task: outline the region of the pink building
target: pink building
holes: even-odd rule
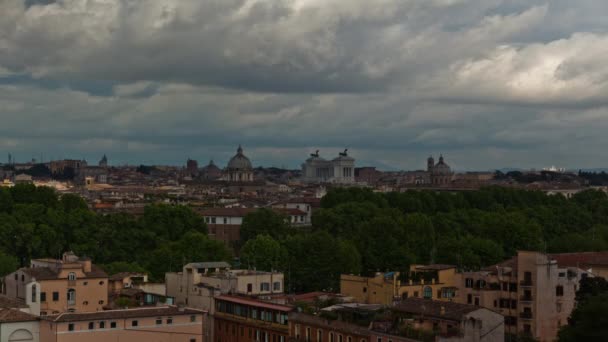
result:
[[[54,316],[43,317],[40,323],[40,341],[67,342],[79,342],[83,341],[92,342],[126,341],[133,342],[202,342],[204,334],[203,326],[206,315],[206,311],[179,308],[174,306],[143,308],[84,313],[65,313]]]

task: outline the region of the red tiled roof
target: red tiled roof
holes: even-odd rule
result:
[[[165,307],[139,308],[133,309],[112,310],[93,312],[71,313],[63,313],[58,315],[42,317],[42,319],[55,322],[64,322],[83,321],[94,320],[117,319],[122,319],[146,317],[188,315],[204,314],[205,311],[187,308],[181,309],[175,306],[167,306]]]
[[[292,311],[294,308],[290,306],[283,305],[264,302],[259,300],[249,298],[232,296],[228,295],[221,295],[217,297],[216,296],[216,300],[223,300],[235,303],[252,306],[281,311],[288,312]]]
[[[550,258],[557,261],[557,264],[561,267],[577,267],[586,268],[592,266],[608,266],[608,250],[603,252],[589,252],[571,253],[549,254]]]
[[[235,217],[243,217],[250,213],[254,212],[258,209],[254,208],[208,208],[204,209],[198,210],[199,213],[204,216],[214,216]]]
[[[38,320],[38,317],[15,309],[8,309],[0,308],[0,323],[11,322],[21,322],[34,321]]]
[[[428,316],[448,320],[461,321],[464,315],[468,314],[468,313],[482,309],[481,307],[470,305],[444,301],[437,301],[428,299],[416,298],[408,298],[403,300],[394,306],[393,310],[399,312]]]

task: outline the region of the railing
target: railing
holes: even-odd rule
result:
[[[531,279],[527,279],[520,281],[520,286],[528,286],[526,287],[532,286],[533,283]]]
[[[68,306],[72,306],[76,304],[76,301],[74,300],[68,300],[67,302]]]
[[[520,314],[520,318],[525,319],[532,319],[532,312],[528,312],[524,311],[526,312],[521,312]]]

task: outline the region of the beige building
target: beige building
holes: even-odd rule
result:
[[[111,341],[146,342],[203,342],[203,326],[206,315],[205,311],[190,309],[184,309],[173,306],[162,307],[114,310],[90,313],[64,313],[59,315],[43,317],[40,326],[40,335],[41,341],[65,342],[107,342]]]
[[[41,341],[39,337],[39,324],[38,317],[24,312],[17,309],[5,308],[0,308],[0,341],[5,342],[37,342]]]
[[[108,275],[97,267],[87,258],[79,258],[71,252],[66,252],[61,260],[51,259],[33,259],[29,267],[20,269],[4,277],[4,289],[6,297],[21,299],[29,306],[33,314],[50,315],[65,312],[78,312],[101,311],[108,301]]]
[[[528,334],[541,341],[552,341],[556,338],[559,328],[567,323],[568,318],[575,305],[575,293],[581,278],[591,274],[577,267],[562,266],[552,256],[537,252],[519,251],[516,256],[504,262],[481,271],[458,273],[459,281],[459,295],[454,298],[457,302],[485,307],[499,312],[505,316],[505,332],[512,334]]]
[[[457,287],[456,266],[448,265],[434,264],[436,265],[411,265],[408,276],[403,278],[399,272],[380,273],[373,277],[366,277],[350,275],[341,275],[340,289],[342,294],[351,297],[357,302],[369,304],[380,304],[389,305],[398,300],[409,297],[442,300],[450,300],[456,296],[457,292]]]
[[[264,298],[271,295],[282,294],[284,290],[284,277],[282,273],[272,272],[264,272],[248,270],[231,270],[229,264],[225,262],[201,262],[184,265],[182,272],[172,273],[166,273],[165,279],[167,290],[167,296],[173,297],[176,304],[204,310],[210,313],[210,317],[206,324],[205,328],[210,337],[209,341],[213,340],[215,326],[214,317],[217,297],[226,294],[253,296]]]
[[[452,302],[438,301],[416,298],[409,298],[403,300],[392,308],[395,316],[403,318],[402,325],[398,331],[420,330],[435,333],[435,341],[468,342],[504,342],[504,317],[500,314],[491,310],[477,306],[460,304]]]

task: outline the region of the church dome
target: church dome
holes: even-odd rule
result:
[[[435,174],[442,174],[446,175],[451,173],[451,169],[449,165],[444,162],[443,156],[441,156],[438,163],[434,166],[433,170]]]
[[[237,154],[231,158],[227,166],[227,169],[232,170],[249,170],[253,169],[251,162],[243,153],[243,150],[240,144],[237,150]]]

